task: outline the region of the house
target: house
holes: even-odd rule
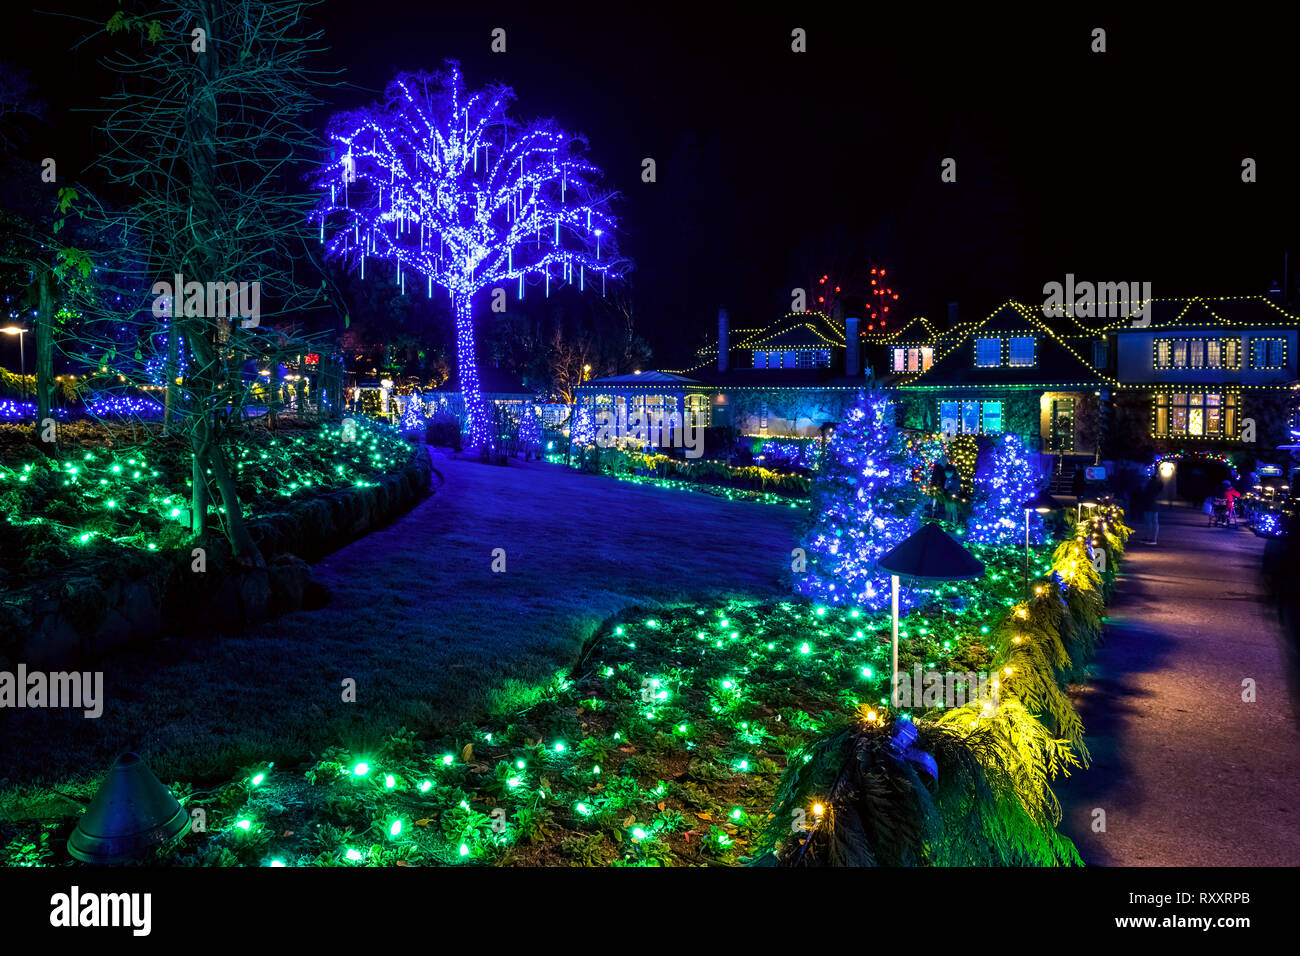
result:
[[[759,437],[810,437],[818,435],[825,424],[840,420],[845,404],[863,389],[880,385],[875,368],[866,357],[896,341],[926,350],[927,359],[938,341],[932,327],[922,319],[895,333],[862,330],[858,319],[850,317],[841,325],[820,312],[791,313],[764,328],[738,330],[733,345],[728,312],[719,310],[717,343],[698,350],[701,363],[680,371],[649,371],[594,380],[577,388],[575,398],[595,413],[623,408],[630,414],[641,409],[668,413],[688,411],[706,427],[730,427],[745,435]]]
[[[1187,449],[1223,454],[1235,460],[1242,455],[1267,454],[1290,442],[1289,415],[1297,377],[1297,330],[1300,320],[1266,296],[1151,299],[1101,329],[1110,344],[1111,371],[1125,386],[1116,396],[1117,445],[1144,448],[1153,454],[1172,455]]]
[[[1276,457],[1278,447],[1289,444],[1297,390],[1297,319],[1265,296],[1154,299],[1124,305],[1118,318],[1098,319],[1044,314],[1042,305],[1009,300],[981,319],[961,321],[950,306],[948,330],[940,331],[921,317],[896,330],[864,329],[852,316],[839,323],[818,312],[791,313],[763,328],[732,331],[726,310],[719,311],[718,343],[699,350],[700,364],[675,372],[649,371],[588,382],[577,390],[577,400],[593,408],[692,409],[707,425],[732,427],[742,434],[759,437],[810,437],[841,418],[845,404],[861,389],[876,387],[896,392],[900,425],[923,432],[990,435],[1014,432],[1059,470],[1119,458],[1148,461],[1192,449],[1239,463],[1259,456]]]
[[[966,323],[945,335],[929,369],[893,383],[898,393],[900,424],[922,431],[949,434],[1019,434],[1029,449],[1064,459],[1074,455],[1095,460],[1102,456],[1112,393],[1121,385],[1115,377],[1097,368],[1098,360],[1106,367],[1105,338],[1097,331],[1080,326],[1062,327],[1034,308],[1009,300],[980,321]]]

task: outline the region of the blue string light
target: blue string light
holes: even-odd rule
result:
[[[459,384],[465,402],[471,445],[494,446],[476,364],[471,305],[475,293],[518,281],[521,299],[526,277],[541,277],[549,295],[552,274],[585,288],[585,273],[618,276],[625,270],[611,240],[617,223],[609,208],[615,194],[599,187],[600,171],[582,155],[586,140],[561,130],[552,120],[517,123],[505,111],[515,93],[500,83],[475,91],[466,90],[459,66],[451,61],[441,73],[401,73],[388,85],[384,103],[335,115],[329,125],[328,138],[336,147],[335,158],[321,167],[312,184],[322,194],[308,221],[320,223],[327,256],[363,270],[368,255],[394,264],[397,276],[412,270],[449,293],[455,317]]]

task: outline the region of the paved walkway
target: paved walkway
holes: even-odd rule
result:
[[[1075,840],[1084,859],[1093,865],[1300,865],[1300,806],[1295,797],[1300,778],[1300,714],[1297,710],[1295,650],[1279,626],[1276,610],[1268,604],[1260,572],[1263,540],[1244,530],[1209,529],[1199,511],[1177,509],[1162,512],[1158,546],[1143,545],[1141,528],[1133,535],[1105,638],[1092,669],[1096,679],[1074,695],[1088,733],[1093,765],[1058,783],[1064,813],[1061,830]],[[1255,680],[1258,702],[1242,702],[1242,680]],[[1106,833],[1092,832],[1094,807],[1106,810]]]

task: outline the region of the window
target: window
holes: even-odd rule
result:
[[[1029,367],[1035,365],[1035,338],[1030,336],[1012,337],[1009,341],[1009,365],[1015,367]]]
[[[1257,370],[1273,370],[1284,369],[1286,365],[1285,340],[1278,338],[1257,338],[1252,339],[1251,348],[1251,368]]]
[[[753,368],[767,368],[767,357],[768,353],[764,351],[753,351]]]
[[[1002,403],[991,401],[961,400],[961,401],[939,401],[939,417],[940,431],[945,434],[965,434],[998,433],[1002,432]]]
[[[1239,339],[1225,338],[1196,337],[1192,338],[1160,338],[1155,341],[1154,364],[1157,369],[1236,369],[1240,367]]]
[[[985,434],[1002,433],[1002,402],[982,402],[983,416],[983,430]]]
[[[922,372],[928,370],[933,362],[933,349],[929,347],[914,347],[895,347],[892,351],[892,371],[897,372]]]
[[[829,350],[802,350],[797,353],[797,368],[810,368],[829,367],[830,361]]]
[[[1153,432],[1156,437],[1219,437],[1233,439],[1237,437],[1238,398],[1236,394],[1188,390],[1190,391],[1156,394],[1153,416]]]
[[[709,427],[711,423],[711,408],[709,396],[701,394],[687,394],[684,401],[685,408],[684,421],[684,427],[692,427],[692,423],[697,423],[702,427]]]
[[[781,364],[783,368],[795,368],[799,367],[798,358],[799,353],[793,350],[788,350],[781,353],[782,359]]]
[[[1001,355],[1002,340],[998,338],[978,338],[976,342],[976,365],[980,367],[997,367],[1002,364]]]

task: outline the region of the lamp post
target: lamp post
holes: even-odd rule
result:
[[[906,577],[914,583],[966,580],[983,577],[985,573],[985,566],[937,524],[927,522],[879,559],[878,566],[891,575],[891,614],[892,638],[891,707],[898,709],[899,590],[901,577]]]
[[[1082,507],[1096,508],[1098,503],[1094,501],[1083,501],[1081,500],[1077,502],[1076,513],[1076,522],[1077,524],[1081,522],[1081,511]]]
[[[1170,492],[1167,498],[1167,504],[1171,506],[1173,497],[1173,487],[1170,483],[1176,472],[1176,463],[1171,460],[1165,460],[1160,463],[1158,471],[1161,478],[1165,483]]]
[[[1030,513],[1035,511],[1042,515],[1061,507],[1060,503],[1044,489],[1040,489],[1034,497],[1024,503],[1025,515],[1025,546],[1024,579],[1025,590],[1027,594],[1029,587],[1030,535]]]
[[[0,331],[8,335],[18,335],[20,346],[20,366],[21,396],[20,400],[25,399],[25,392],[26,388],[25,377],[25,357],[24,336],[27,330],[24,328],[16,326],[0,327]]]

